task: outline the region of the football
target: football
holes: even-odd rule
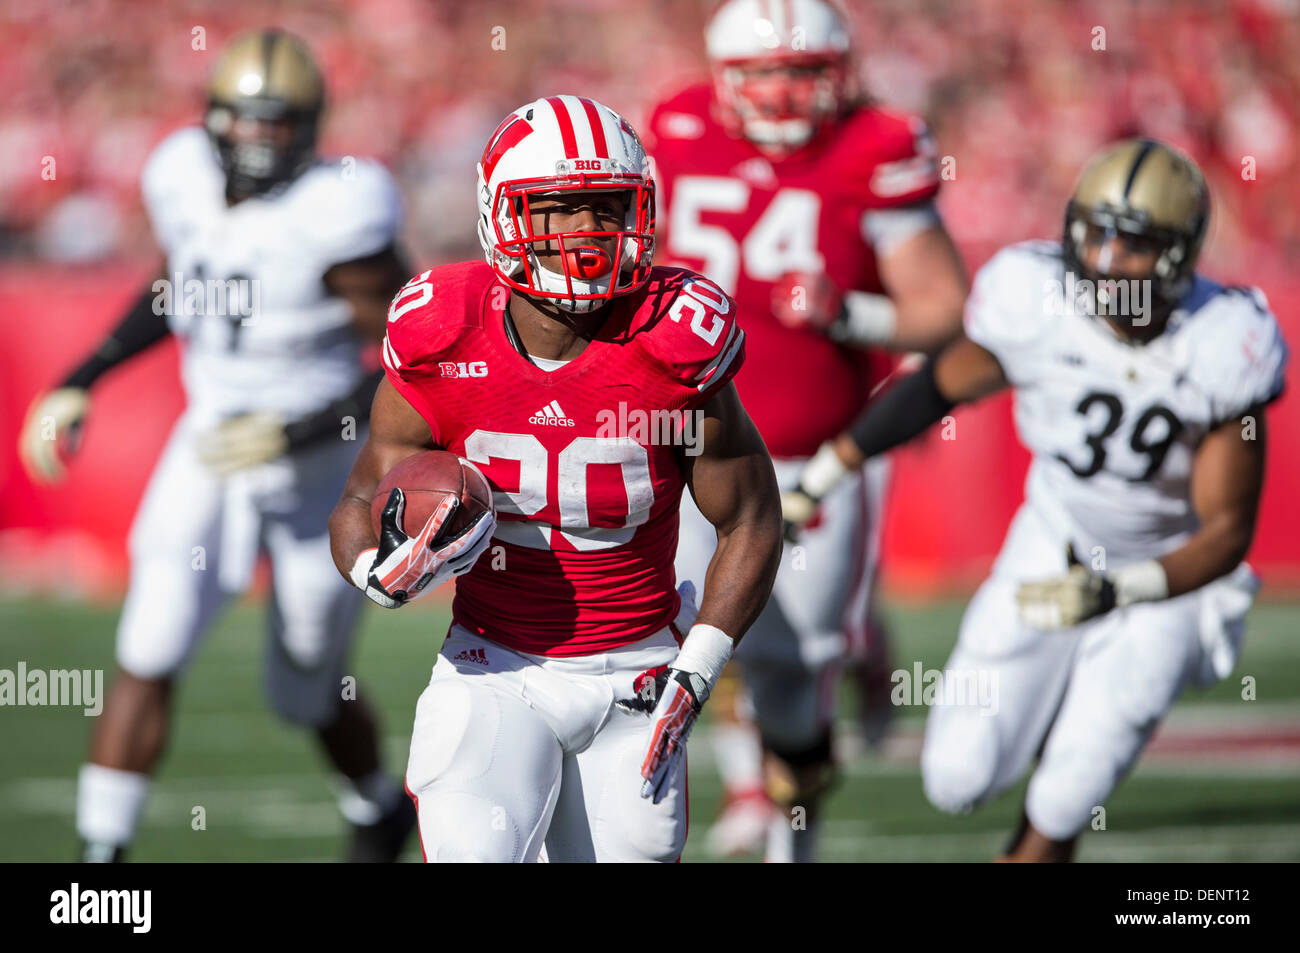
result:
[[[416,534],[448,495],[459,497],[460,505],[448,524],[440,530],[436,540],[449,539],[461,532],[481,513],[493,511],[491,488],[483,474],[470,463],[450,452],[435,450],[416,454],[400,462],[389,471],[381,482],[372,500],[372,526],[379,535],[381,516],[392,489],[401,488],[404,492],[406,500],[402,529],[408,536]]]

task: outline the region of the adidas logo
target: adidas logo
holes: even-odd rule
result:
[[[485,666],[489,664],[483,649],[479,648],[463,650],[454,657],[452,661],[464,661],[471,662]]]
[[[553,400],[540,411],[527,420],[531,424],[544,426],[575,427],[575,421],[567,417],[561,408],[557,400]]]

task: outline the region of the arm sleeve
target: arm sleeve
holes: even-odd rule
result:
[[[954,404],[940,393],[934,378],[935,359],[931,356],[917,372],[902,379],[888,389],[862,413],[849,429],[852,439],[866,457],[871,458],[910,440],[947,414]]]
[[[167,337],[170,332],[165,316],[154,312],[155,295],[152,282],[141,293],[118,324],[93,353],[63,380],[62,386],[89,389],[102,374]]]
[[[862,215],[861,229],[863,236],[870,244],[878,257],[885,257],[917,234],[943,224],[932,199],[917,203],[885,209],[867,211]]]
[[[402,219],[400,195],[394,181],[385,167],[374,161],[352,159],[353,166],[343,166],[338,172],[338,179],[329,178],[321,182],[312,199],[312,209],[308,217],[310,230],[306,237],[307,245],[325,267],[369,257],[395,243]]]
[[[337,435],[344,419],[350,417],[358,423],[368,420],[372,403],[378,387],[384,376],[384,370],[378,369],[364,377],[350,393],[332,402],[320,411],[286,425],[285,432],[291,449],[297,449],[314,443],[328,437]]]

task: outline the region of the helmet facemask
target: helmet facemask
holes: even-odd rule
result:
[[[1146,339],[1151,333],[1135,330],[1150,326],[1152,331],[1159,331],[1192,284],[1195,266],[1204,232],[1204,216],[1186,231],[1153,225],[1143,210],[1102,205],[1089,208],[1071,200],[1066,209],[1063,246],[1065,267],[1081,283],[1077,305],[1093,315],[1105,318],[1115,329],[1126,336]],[[1132,247],[1149,251],[1156,256],[1151,271],[1144,275],[1121,274],[1111,268],[1107,249],[1116,238]],[[1091,241],[1101,244],[1101,252],[1095,268],[1087,268],[1085,246]],[[1144,314],[1134,310],[1134,302],[1145,301],[1150,310]],[[1143,285],[1150,291],[1143,295]]]
[[[769,56],[718,62],[714,69],[714,86],[726,125],[764,150],[781,153],[795,150],[807,144],[818,132],[842,113],[848,98],[847,56],[843,54],[797,54],[788,56]]]
[[[272,192],[292,181],[315,160],[320,110],[294,109],[283,101],[249,98],[234,102],[211,101],[205,119],[205,126],[216,148],[220,163],[227,178],[227,195],[233,197],[248,197]],[[258,121],[262,134],[247,138],[234,136],[237,123]],[[288,127],[287,137],[274,127],[285,123]]]
[[[325,104],[324,80],[308,48],[296,37],[276,29],[247,32],[231,41],[221,54],[208,83],[208,106],[204,123],[226,177],[226,198],[236,200],[278,190],[301,174],[314,161],[318,131]]]
[[[505,285],[524,294],[551,300],[561,309],[576,313],[598,310],[614,298],[634,292],[648,280],[653,258],[655,213],[653,180],[644,175],[618,172],[569,174],[561,161],[555,177],[502,181],[491,201],[492,216],[480,216],[480,236],[485,246],[492,249],[492,263]],[[626,196],[626,208],[620,228],[600,230],[534,232],[534,202],[561,194],[594,194],[620,192]],[[612,254],[606,247],[613,238]]]

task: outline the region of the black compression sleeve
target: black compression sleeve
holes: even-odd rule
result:
[[[358,424],[368,419],[374,397],[385,372],[380,369],[361,380],[351,393],[332,402],[320,411],[286,425],[285,431],[291,450],[295,450],[325,438],[339,434],[345,418],[350,417]]]
[[[169,333],[166,317],[155,313],[153,307],[156,294],[150,282],[117,326],[88,358],[64,379],[62,386],[88,389],[104,372],[165,338]]]
[[[850,427],[849,434],[866,458],[873,457],[911,439],[942,418],[955,405],[940,393],[934,379],[934,358],[929,358],[920,370],[888,388]]]

